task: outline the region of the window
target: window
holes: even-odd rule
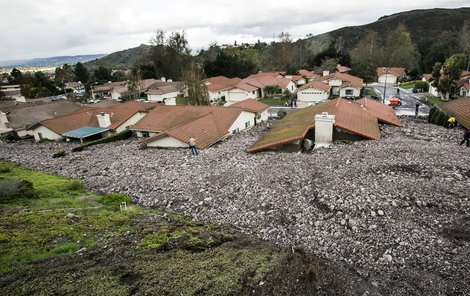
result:
[[[351,89],[346,89],[345,92],[346,96],[352,96],[354,93],[355,92]]]
[[[232,133],[233,134],[237,134],[239,132],[239,128],[237,128],[233,130]]]
[[[144,131],[142,132],[141,133],[142,137],[145,138],[149,137],[149,132]]]
[[[248,121],[246,122],[245,123],[245,128],[246,128],[250,127],[251,123],[252,122]]]
[[[256,119],[261,119],[261,114],[258,114],[256,117]]]

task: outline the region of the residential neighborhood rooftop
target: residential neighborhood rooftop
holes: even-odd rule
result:
[[[470,129],[470,97],[466,97],[464,98],[458,99],[446,102],[440,106],[441,109],[450,115],[454,116],[459,124],[463,126],[468,129]]]

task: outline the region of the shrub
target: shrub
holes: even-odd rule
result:
[[[20,137],[14,131],[10,131],[10,132],[4,134],[0,136],[0,140],[11,141],[21,140],[20,139]]]
[[[62,150],[63,151],[59,151],[53,154],[52,157],[53,158],[58,158],[66,156],[66,152]]]
[[[283,110],[279,110],[277,114],[277,117],[280,119],[284,118],[287,114],[287,112]]]
[[[435,106],[431,108],[429,112],[428,118],[428,122],[430,123],[434,123],[434,117],[437,109]]]
[[[2,165],[0,165],[0,173],[7,173],[11,172],[11,169],[9,167]]]
[[[115,207],[119,207],[119,205],[123,202],[125,202],[129,204],[132,203],[131,198],[128,196],[123,194],[113,193],[111,194],[105,195],[98,198],[97,201],[98,202],[106,206]]]
[[[427,82],[423,81],[418,81],[415,83],[415,87],[416,89],[420,89],[424,92],[427,92],[429,88],[429,86]]]
[[[63,191],[70,191],[83,192],[85,188],[84,183],[78,180],[73,180],[63,185],[60,189]]]
[[[18,198],[36,198],[37,196],[32,183],[26,180],[20,180],[9,178],[0,178],[0,202],[12,200]]]

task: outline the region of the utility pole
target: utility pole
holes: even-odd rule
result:
[[[385,104],[386,89],[387,85],[387,81],[389,70],[389,68],[385,68],[383,71],[385,72],[385,83],[384,87],[383,102]]]

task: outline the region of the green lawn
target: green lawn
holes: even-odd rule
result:
[[[438,106],[444,103],[444,101],[439,98],[433,97],[432,98],[431,96],[426,98],[426,102],[429,103],[429,104],[434,106],[434,105]]]
[[[263,99],[259,99],[258,101],[267,105],[274,106],[285,106],[287,99],[281,98],[261,98]]]
[[[422,81],[420,80],[414,80],[416,81],[412,81],[401,83],[399,86],[401,87],[399,88],[410,89],[414,88],[417,82]]]

